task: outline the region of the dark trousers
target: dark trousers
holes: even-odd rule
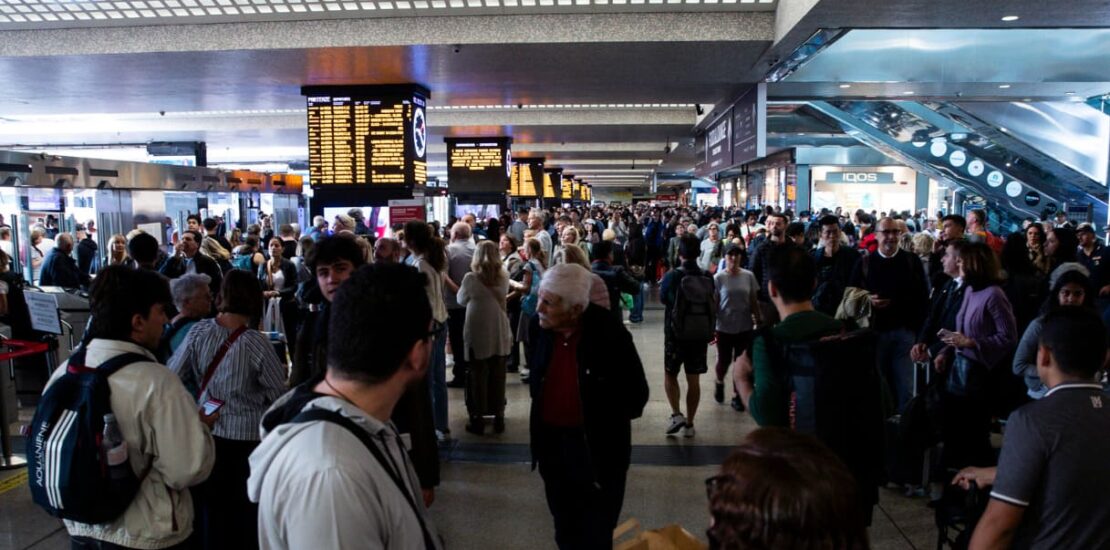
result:
[[[968,466],[984,467],[994,465],[995,461],[990,439],[991,418],[987,396],[964,397],[954,396],[946,392],[942,406],[941,439],[944,445],[941,463],[946,470],[961,469]]]
[[[513,339],[511,350],[507,360],[507,372],[518,372],[521,363],[520,352],[520,341],[518,329],[516,330],[519,325],[521,313],[520,299],[516,299],[507,303],[507,311]]]
[[[607,467],[601,457],[590,457],[582,429],[563,429],[544,427],[537,450],[537,459],[540,473],[544,481],[546,499],[554,521],[556,542],[560,550],[579,550],[612,549],[612,533],[618,522],[624,498],[627,467]]]
[[[465,344],[463,335],[465,323],[466,308],[458,308],[456,309],[448,309],[448,337],[452,351],[454,362],[452,370],[454,383],[460,383],[466,380],[467,364],[465,358]]]
[[[751,347],[754,337],[754,331],[747,331],[733,334],[717,332],[717,346],[718,356],[715,371],[718,380],[724,380],[728,369],[734,359],[738,358]]]
[[[258,548],[257,518],[259,506],[248,500],[246,483],[250,474],[249,456],[260,443],[255,441],[240,441],[214,437],[216,458],[210,477],[192,490],[195,511],[194,536],[200,548],[208,549],[229,548],[243,549]]]
[[[662,250],[660,247],[648,246],[646,252],[646,261],[644,282],[651,284],[655,284],[658,282],[657,271],[657,267],[662,255]]]

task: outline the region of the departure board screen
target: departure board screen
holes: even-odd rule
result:
[[[310,182],[317,187],[362,187],[396,189],[424,185],[427,179],[427,128],[425,107],[428,94],[427,90],[417,85],[395,86],[361,86],[305,87],[301,91],[307,98],[309,161]]]
[[[561,188],[561,199],[568,201],[573,199],[573,195],[574,181],[572,177],[568,176],[564,176]]]
[[[545,169],[544,174],[544,179],[543,198],[548,199],[561,199],[562,168],[555,169]]]
[[[451,194],[470,193],[506,193],[510,189],[511,155],[509,148],[511,138],[475,138],[471,139],[445,138],[448,160],[448,183]]]
[[[544,174],[543,167],[544,158],[515,158],[513,164],[510,186],[510,195],[514,197],[527,198],[539,198]]]

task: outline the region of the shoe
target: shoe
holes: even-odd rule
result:
[[[465,383],[462,379],[462,377],[457,377],[446,383],[446,387],[451,388],[465,388]]]
[[[694,426],[688,425],[683,428],[683,438],[693,438],[696,432]]]
[[[665,432],[667,436],[676,436],[681,429],[686,426],[685,417],[680,413],[676,414],[671,414],[670,421],[668,427]]]
[[[743,412],[746,410],[741,400],[738,396],[734,396],[731,401],[731,407],[738,412]]]
[[[724,399],[724,382],[715,382],[714,399],[718,404],[722,404]]]
[[[436,440],[437,438],[437,443],[441,444],[445,444],[450,442],[450,436],[449,432],[444,432],[439,430],[435,430]]]
[[[503,416],[498,416],[500,417],[495,417],[493,424],[493,429],[494,433],[499,434],[504,433],[505,429],[505,421]]]
[[[484,420],[480,417],[471,417],[469,421],[465,426],[465,430],[470,433],[477,435],[484,435]]]
[[[529,384],[530,380],[530,376],[526,373],[521,375],[521,383],[524,384]]]

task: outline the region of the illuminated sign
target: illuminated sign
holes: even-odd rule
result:
[[[451,194],[468,193],[504,193],[510,190],[511,171],[510,150],[511,138],[446,138],[448,165],[448,183]]]
[[[545,169],[544,174],[543,198],[548,199],[560,199],[563,175],[562,167],[561,168]]]
[[[716,172],[730,167],[733,162],[731,127],[733,121],[732,111],[728,110],[716,123],[708,128],[706,135],[706,169],[710,172]]]
[[[573,176],[568,174],[564,174],[560,194],[560,198],[567,201],[572,200],[574,191],[574,183]]]
[[[418,85],[399,85],[395,86],[306,86],[301,93],[307,97],[309,164],[310,179],[314,187],[353,187],[398,189],[424,185],[427,179],[427,140],[426,101],[429,95],[428,90]]]
[[[828,172],[825,177],[825,183],[833,183],[850,184],[854,183],[867,184],[890,184],[895,183],[894,174],[890,172]]]
[[[519,157],[513,159],[512,175],[510,181],[510,193],[511,197],[528,198],[538,198],[543,181],[544,172],[543,168],[544,158],[525,158]]]

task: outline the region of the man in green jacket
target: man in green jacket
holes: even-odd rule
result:
[[[842,322],[814,309],[811,298],[816,281],[816,266],[813,259],[805,250],[795,247],[782,247],[773,251],[770,259],[768,293],[782,321],[768,330],[772,339],[782,345],[811,341],[841,332]],[[762,332],[755,337],[750,357],[745,355],[736,360],[734,374],[741,399],[755,421],[761,426],[789,427],[790,393],[787,373],[779,371],[770,354],[766,334]]]

